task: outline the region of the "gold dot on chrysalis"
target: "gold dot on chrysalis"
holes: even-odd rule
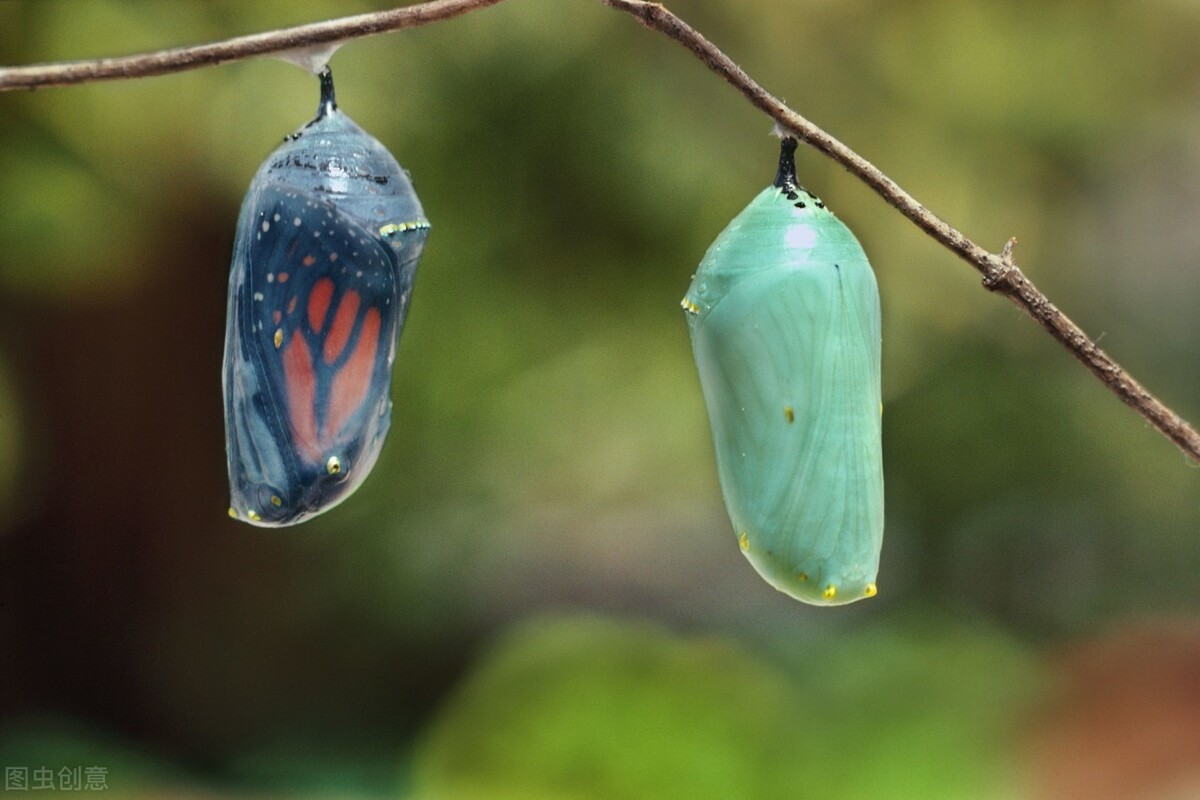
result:
[[[867,597],[874,597],[877,593],[877,587],[875,583],[870,583],[865,586],[864,595]]]
[[[282,501],[280,497],[276,495],[271,495],[270,500],[273,506],[278,507],[282,506]]]
[[[328,474],[333,475],[340,473],[341,469],[341,464],[339,458],[336,456],[331,456],[326,463],[326,467]]]
[[[410,230],[425,229],[430,227],[429,223],[419,220],[399,223],[392,223],[382,226],[379,230],[380,236],[387,237],[398,233],[402,233]]]
[[[738,540],[740,549],[744,552],[748,551],[749,547],[749,541],[747,532],[744,531],[739,534]]]
[[[828,600],[831,600],[835,598],[837,594],[837,590],[835,584],[830,584],[823,590],[823,597]]]
[[[283,332],[281,328],[275,330],[274,337],[274,345],[277,350],[281,347],[283,340]]]
[[[249,510],[247,513],[248,518],[253,521],[261,521],[261,517],[257,512],[253,510]]]
[[[797,573],[797,578],[802,582],[808,582],[809,578],[808,574],[804,572]]]
[[[788,423],[793,423],[795,418],[794,409],[792,406],[784,406],[784,415]]]
[[[238,514],[235,508],[230,506],[227,511],[229,517],[234,519],[238,519]]]

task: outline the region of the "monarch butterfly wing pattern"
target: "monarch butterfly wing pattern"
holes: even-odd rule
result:
[[[262,162],[242,205],[231,268],[223,374],[231,517],[262,526],[293,525],[334,506],[360,486],[376,460],[390,424],[390,372],[429,225],[408,175],[388,150],[338,109],[330,69],[320,73],[320,100],[315,118],[290,135]]]
[[[376,461],[390,422],[390,374],[412,277],[402,293],[397,281],[397,251],[332,204],[301,190],[272,182],[249,193],[239,223],[231,282],[225,377],[231,514],[260,525],[289,525],[336,505],[359,485]]]
[[[852,234],[819,200],[795,186],[773,186],[759,194],[717,239],[707,253],[684,300],[715,447],[722,493],[741,548],[760,574],[776,588],[802,601],[829,606],[873,596],[883,527],[883,489],[880,430],[880,316],[877,284],[864,252]]]

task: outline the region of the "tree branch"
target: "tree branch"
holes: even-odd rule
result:
[[[218,42],[121,57],[16,67],[0,67],[0,91],[23,88],[32,89],[108,80],[155,76],[284,52],[310,46],[326,44],[414,27],[455,17],[496,4],[503,0],[434,0],[428,2],[385,11],[369,13],[238,37]]]
[[[599,0],[611,8],[630,14],[647,27],[677,41],[791,134],[838,162],[926,233],[981,273],[984,287],[1005,296],[1039,324],[1110,389],[1192,459],[1200,464],[1200,435],[1190,424],[1162,403],[1114,361],[1025,277],[1012,258],[1013,239],[997,254],[984,249],[930,211],[867,160],[771,95],[702,35],[660,4],[640,0]],[[496,4],[503,0],[434,0],[411,6],[245,36],[213,43],[117,58],[0,68],[0,91],[66,85],[97,81],[158,75],[407,28],[447,19]]]

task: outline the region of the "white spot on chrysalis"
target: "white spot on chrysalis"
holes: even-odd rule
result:
[[[279,213],[275,213],[273,216],[273,221],[278,222],[280,221],[281,217]]]
[[[796,224],[788,226],[785,236],[785,243],[787,247],[799,249],[810,249],[816,244],[817,234],[815,228],[810,225],[800,224]]]
[[[275,278],[274,273],[267,273],[266,278],[268,283],[273,283]]]
[[[262,302],[264,299],[263,293],[259,292],[255,292],[253,295],[253,299],[258,302]]]
[[[261,225],[262,232],[268,232],[270,228],[270,222],[265,220],[264,220]]]
[[[294,218],[293,222],[294,226],[298,227],[301,226],[302,222],[301,218],[298,216]]]

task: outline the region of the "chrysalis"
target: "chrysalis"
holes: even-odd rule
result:
[[[713,436],[721,488],[740,548],[769,584],[801,601],[824,605],[843,604],[874,595],[884,517],[881,449],[880,306],[875,276],[857,239],[818,199],[797,184],[794,165],[795,139],[785,138],[775,184],[758,195],[717,238],[704,257],[683,302]]]
[[[416,268],[430,226],[407,174],[383,146],[337,109],[331,72],[327,68],[320,73],[321,95],[316,118],[284,140],[260,167],[243,202],[236,235],[229,286],[223,379],[231,517],[262,526],[293,525],[336,505],[360,485],[376,462],[390,423],[390,381],[396,345],[406,315]]]

